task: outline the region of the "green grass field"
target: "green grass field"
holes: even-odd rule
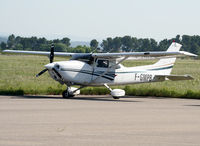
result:
[[[19,55],[0,55],[0,94],[9,95],[36,94],[61,94],[66,87],[63,85],[61,85],[55,81],[46,73],[36,79],[35,75],[44,69],[45,64],[49,63],[49,59],[45,56]],[[200,98],[200,60],[184,59],[178,59],[173,69],[172,75],[173,74],[181,75],[186,74],[190,74],[196,79],[188,81],[176,81],[178,82],[168,81],[156,83],[138,84],[124,86],[120,86],[120,88],[125,89],[127,95],[150,96],[177,97]],[[88,87],[81,90],[81,94],[108,94],[109,90],[103,87],[96,88],[98,87]],[[140,65],[151,64],[155,62],[155,60],[146,60],[144,61],[140,60],[135,61],[125,61],[124,64],[126,66],[135,66]],[[55,61],[64,60],[66,59],[64,58],[55,57]]]

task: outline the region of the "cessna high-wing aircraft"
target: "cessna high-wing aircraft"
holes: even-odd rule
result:
[[[194,79],[188,75],[172,75],[170,74],[174,65],[177,56],[181,56],[185,55],[190,56],[198,56],[188,52],[183,51],[179,51],[182,45],[177,43],[173,42],[167,51],[147,52],[138,52],[116,53],[76,53],[58,52],[54,52],[54,45],[51,46],[51,52],[33,51],[28,51],[6,50],[2,51],[8,53],[32,54],[41,55],[45,55],[49,56],[50,62],[49,64],[45,65],[45,69],[36,75],[37,77],[48,71],[50,75],[53,79],[57,81],[61,84],[66,84],[67,88],[63,93],[63,98],[67,98],[72,97],[75,95],[80,94],[80,89],[87,86],[104,86],[109,89],[114,99],[118,99],[121,97],[125,96],[125,91],[121,89],[111,89],[108,85],[119,85],[141,83],[158,82],[168,80],[176,81],[179,80],[189,80]],[[144,58],[147,57],[151,57],[160,58],[160,60],[154,64],[150,65],[131,67],[125,67],[120,63],[129,58],[130,57],[140,57]],[[71,56],[71,59],[69,61],[65,61],[53,62],[54,56]],[[80,88],[70,87],[73,85],[80,85]]]

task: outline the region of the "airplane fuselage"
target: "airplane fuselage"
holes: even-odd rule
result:
[[[51,64],[46,65],[47,68],[52,78],[61,83],[71,85],[79,85],[100,86],[106,84],[113,85],[132,84],[139,83],[154,82],[159,80],[154,78],[154,77],[157,72],[157,69],[152,69],[151,65],[146,66],[132,67],[125,67],[122,65],[120,63],[117,69],[98,67],[97,67],[93,64],[90,65],[82,61],[74,60],[69,60],[71,61],[67,61],[55,62],[50,65]],[[107,73],[103,75],[101,74],[107,71]],[[48,69],[48,66],[52,66],[50,67]]]

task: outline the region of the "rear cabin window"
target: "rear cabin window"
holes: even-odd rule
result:
[[[108,68],[109,66],[109,61],[107,60],[98,60],[97,63],[97,67],[99,67]]]

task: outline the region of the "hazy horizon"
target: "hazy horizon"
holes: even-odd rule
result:
[[[97,0],[81,0],[77,1],[71,0],[60,0],[56,1],[54,0],[50,1],[46,0],[41,1],[37,0],[19,0],[15,1],[9,0],[1,0],[0,11],[0,15],[1,19],[0,24],[0,36],[13,34],[25,37],[35,36],[40,37],[45,37],[48,39],[52,39],[68,37],[73,41],[89,41],[92,39],[96,39],[100,41],[109,37],[123,36],[128,35],[139,38],[154,38],[157,42],[166,38],[171,38],[177,35],[200,35],[200,20],[198,19],[200,12],[199,7],[200,1],[196,0],[185,1],[177,0],[176,1],[170,0],[166,1],[154,0],[149,1],[141,0],[121,0],[117,1],[111,0],[108,1],[104,0],[99,1]]]

